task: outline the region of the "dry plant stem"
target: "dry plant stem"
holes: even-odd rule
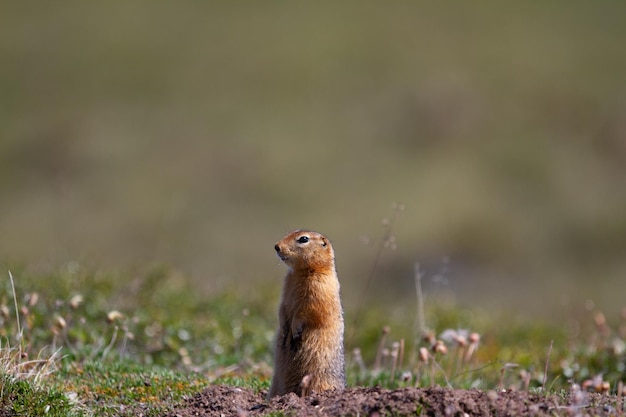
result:
[[[421,281],[422,281],[423,275],[420,268],[419,263],[415,263],[414,268],[416,290],[417,306],[416,318],[417,326],[416,345],[418,344],[419,340],[426,332],[425,316],[424,307],[424,300]]]
[[[367,371],[367,368],[363,360],[360,349],[356,347],[353,351],[353,356],[354,360],[357,364],[361,375],[365,375]]]
[[[118,325],[114,326],[114,331],[111,340],[107,346],[105,348],[102,354],[102,358],[105,359],[108,354],[113,347],[117,339],[117,336],[119,329]]]
[[[527,392],[529,389],[529,387],[531,379],[531,375],[530,373],[526,373],[528,374],[524,376],[523,381],[523,390]]]
[[[474,338],[476,340],[471,340],[472,339],[472,335],[470,335],[470,343],[467,346],[464,358],[464,362],[468,365],[472,362],[472,358],[474,354],[478,347],[478,341]]]
[[[545,385],[546,383],[550,357],[553,346],[553,340],[551,340],[548,351],[545,365],[544,370],[544,372],[542,384],[542,392],[546,391],[545,390]]]
[[[423,366],[420,362],[420,365],[419,363],[415,369],[414,367],[415,379],[415,387],[419,387],[420,385],[421,380],[423,376]]]
[[[381,363],[384,349],[387,335],[389,333],[386,327],[383,330],[383,332],[377,351],[374,368],[375,371],[379,371],[381,367]]]
[[[392,364],[390,376],[390,381],[393,382],[395,378],[395,373],[398,366],[399,350],[399,344],[398,342],[394,342],[392,349],[391,355],[392,359]]]
[[[122,340],[122,345],[120,348],[120,355],[122,358],[125,357],[127,344],[128,340],[128,331],[125,330],[124,333],[123,342]]]
[[[454,351],[454,355],[450,363],[449,375],[453,378],[458,374],[461,365],[461,361],[464,354],[464,348],[461,346],[457,345]]]
[[[366,300],[366,296],[369,291],[370,286],[381,259],[383,251],[392,234],[393,225],[399,214],[400,208],[396,207],[389,221],[385,225],[386,230],[380,242],[371,268],[361,295],[360,300]],[[355,332],[358,327],[360,314],[363,306],[362,302],[357,308],[355,313],[350,332],[346,340],[346,345],[350,345],[353,339]]]
[[[426,329],[424,307],[424,300],[421,282],[423,275],[418,262],[414,263],[414,271],[416,294],[416,316],[415,333],[413,349],[411,356],[413,358],[417,357],[420,343],[420,341],[425,335],[427,331]]]
[[[455,370],[455,376],[464,371],[466,367],[465,359],[467,350],[467,346],[460,346],[459,349],[459,355],[457,363],[457,367]]]
[[[14,284],[14,282],[11,271],[9,269],[8,274],[9,276],[12,289],[14,303],[16,315],[17,328],[18,332],[17,333],[16,338],[19,343],[19,347],[20,349],[19,353],[21,356],[22,352],[22,331],[20,322],[19,311]]]
[[[435,385],[435,358],[430,358],[432,359],[430,362],[430,373],[429,377],[428,386],[433,387],[431,386]]]

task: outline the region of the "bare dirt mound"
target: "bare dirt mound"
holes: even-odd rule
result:
[[[269,401],[265,400],[266,392],[256,393],[252,390],[242,388],[225,386],[212,386],[173,408],[165,417],[213,416],[261,416],[273,413],[282,413],[289,416],[383,416],[387,415],[440,416],[550,416],[558,415],[577,416],[591,415],[596,416],[622,415],[620,400],[616,397],[582,393],[573,399],[568,396],[544,395],[515,391],[504,392],[448,389],[439,387],[423,388],[408,388],[391,390],[374,387],[368,388],[350,388],[340,392],[330,391],[311,395],[302,399],[293,394],[277,397]]]

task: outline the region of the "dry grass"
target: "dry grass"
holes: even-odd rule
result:
[[[15,312],[16,327],[17,331],[13,338],[9,337],[4,337],[4,345],[2,337],[0,340],[0,373],[6,377],[16,380],[25,380],[30,382],[39,387],[43,380],[54,372],[60,359],[61,348],[52,351],[48,348],[44,347],[40,350],[36,358],[30,358],[28,353],[24,348],[24,334],[20,319],[20,312],[18,309],[18,305],[13,276],[9,270],[8,274],[11,285]],[[8,319],[8,314],[3,313],[4,319]]]

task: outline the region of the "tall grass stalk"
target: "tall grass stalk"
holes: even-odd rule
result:
[[[16,339],[18,341],[21,355],[22,351],[22,331],[20,322],[20,318],[17,300],[16,294],[13,277],[11,272],[9,269],[8,273],[11,285],[14,304],[15,307],[16,317],[17,332]]]

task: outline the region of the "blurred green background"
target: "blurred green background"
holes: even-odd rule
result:
[[[93,268],[128,269],[158,261],[176,266],[207,295],[232,285],[251,291],[257,286],[280,287],[284,269],[275,256],[272,244],[292,228],[314,228],[333,239],[346,306],[414,304],[413,263],[421,262],[427,295],[444,292],[467,306],[508,307],[528,313],[552,314],[590,300],[605,309],[621,308],[626,289],[626,2],[520,2],[169,2],[152,0],[124,2],[4,2],[0,10],[0,262],[47,270],[75,261]],[[394,217],[393,203],[405,206],[390,226],[394,241],[375,262],[386,229],[382,220]]]

